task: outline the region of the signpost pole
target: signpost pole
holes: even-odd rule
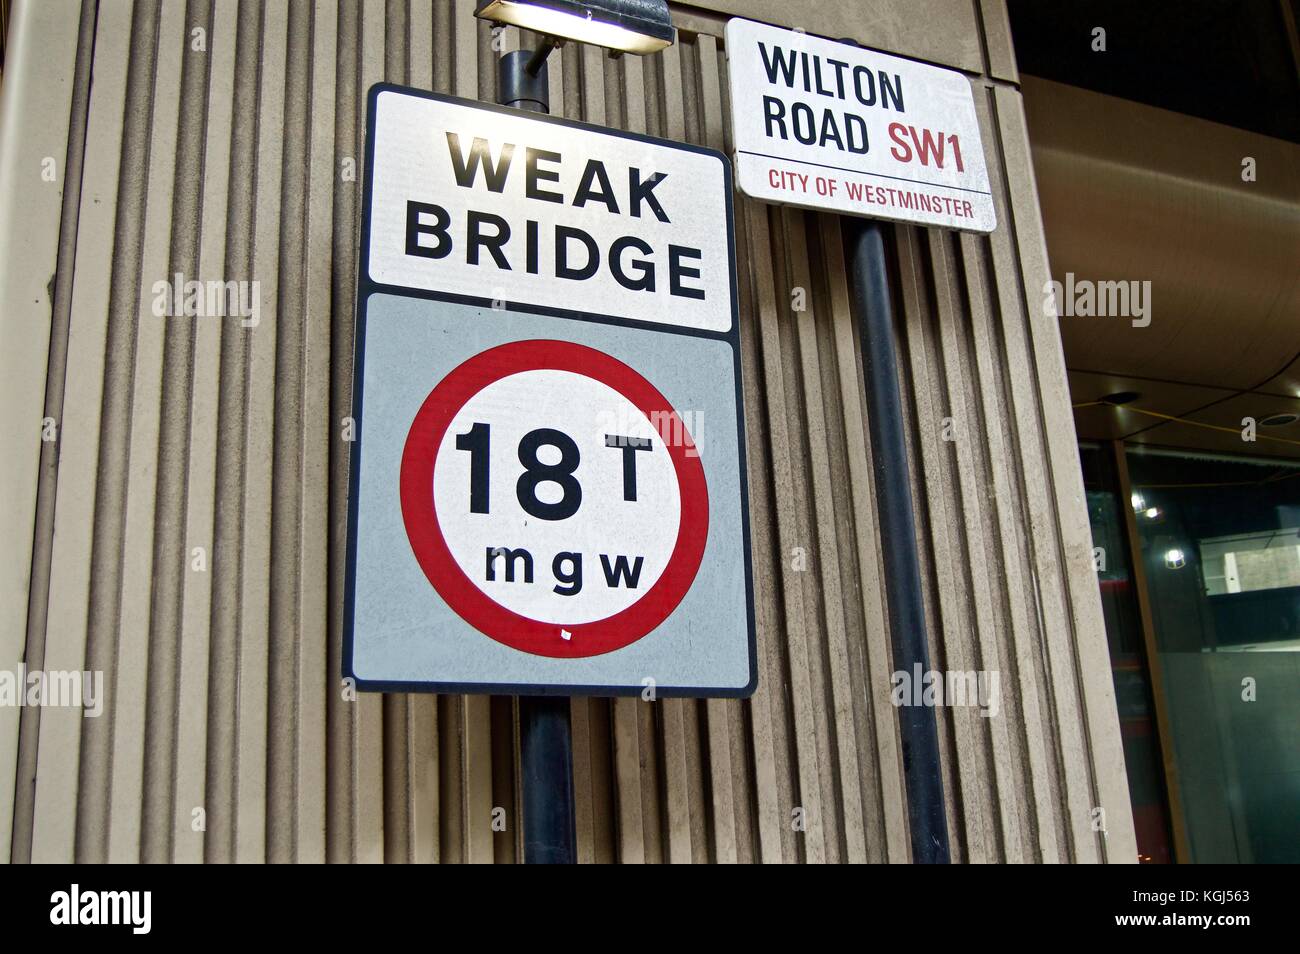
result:
[[[863,366],[884,563],[890,570],[885,579],[895,667],[910,674],[918,665],[923,673],[930,670],[922,593],[893,334],[893,311],[887,276],[882,229],[880,222],[843,216],[851,265],[850,284],[860,324]],[[948,863],[950,858],[934,708],[909,704],[898,708],[913,863]]]
[[[571,864],[576,862],[576,829],[573,786],[570,699],[564,696],[520,696],[519,703],[522,809],[525,864]],[[547,38],[537,52],[518,50],[503,56],[499,62],[498,103],[533,112],[549,113],[548,76],[545,58],[554,45]]]
[[[881,219],[988,233],[996,227],[996,215],[980,138],[980,125],[970,81],[957,71],[866,49],[850,39],[836,41],[735,17],[725,26],[736,176],[741,191],[754,199],[842,214],[853,304],[858,316],[881,540],[887,572],[885,583],[895,669],[917,678],[931,674],[885,251]],[[898,707],[913,862],[948,863],[949,848],[935,711],[919,702]]]
[[[576,831],[572,774],[572,753],[569,697],[522,696],[519,700],[521,747],[523,827],[526,863],[569,864],[576,862]]]

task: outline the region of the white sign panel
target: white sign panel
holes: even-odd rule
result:
[[[737,179],[744,194],[766,201],[865,216],[979,232],[993,231],[996,220],[970,83],[962,73],[741,19],[732,19],[726,29]]]
[[[539,122],[521,111],[498,112],[485,124],[482,109],[464,102],[416,97],[390,90],[379,93],[374,132],[383,147],[374,160],[369,275],[377,283],[565,309],[582,308],[649,322],[669,321],[687,327],[724,332],[729,329],[731,282],[726,226],[728,204],[725,166],[714,155],[692,150],[649,149],[644,140],[590,128]]]
[[[382,85],[371,90],[359,290],[344,668],[362,690],[736,696],[753,692],[755,659],[729,168],[724,156],[708,150]]]

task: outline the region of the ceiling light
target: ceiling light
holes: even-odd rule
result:
[[[1280,427],[1289,425],[1294,423],[1300,419],[1300,415],[1293,413],[1279,413],[1259,420],[1259,426],[1266,427]]]
[[[1121,406],[1131,403],[1136,400],[1141,396],[1138,392],[1128,391],[1122,391],[1099,397],[1098,402],[1115,406]]]

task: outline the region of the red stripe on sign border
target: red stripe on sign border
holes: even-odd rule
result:
[[[652,422],[665,414],[674,434],[688,435],[679,415],[660,392],[635,369],[599,350],[571,342],[540,339],[507,343],[479,353],[454,368],[426,397],[412,424],[404,447],[400,477],[400,495],[404,524],[415,557],[435,590],[460,617],[490,638],[520,651],[556,658],[592,657],[623,648],[654,630],[675,610],[696,578],[707,540],[709,514],[707,484],[700,458],[685,453],[694,440],[664,441],[677,474],[681,503],[678,537],[666,568],[650,589],[629,607],[605,619],[582,623],[554,623],[531,619],[502,606],[475,585],[452,556],[438,522],[434,500],[434,468],[437,452],[455,415],[475,394],[499,379],[530,370],[561,370],[589,377],[621,393]],[[561,628],[572,634],[570,640],[561,639]]]

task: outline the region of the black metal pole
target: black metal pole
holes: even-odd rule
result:
[[[576,828],[574,806],[571,729],[568,697],[521,696],[519,700],[521,763],[522,820],[525,863],[569,864],[576,862]],[[536,54],[523,49],[503,56],[499,63],[498,103],[534,112],[549,113],[548,74],[545,57],[555,45],[548,39]]]
[[[571,732],[568,697],[525,697],[519,699],[521,742],[524,860],[531,864],[570,864],[576,862],[576,827],[574,815]]]
[[[885,584],[895,667],[911,676],[917,663],[924,674],[930,669],[906,445],[904,434],[891,304],[881,224],[874,221],[845,217],[851,288],[861,332],[862,355],[883,556],[886,569]],[[935,713],[932,707],[906,704],[898,708],[913,863],[948,863],[950,859]]]

